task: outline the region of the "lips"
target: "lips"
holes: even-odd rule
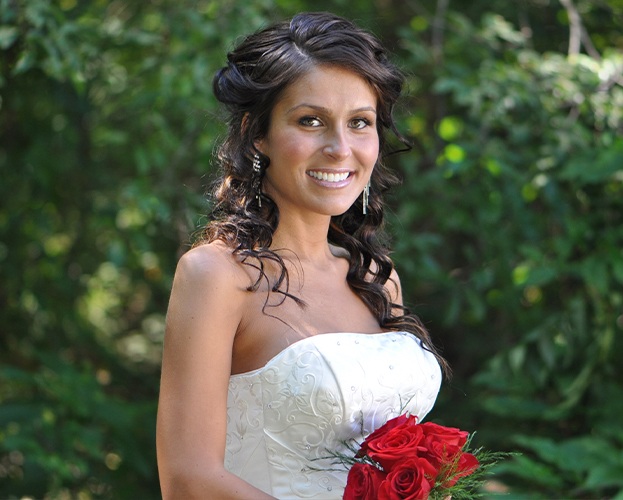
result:
[[[326,182],[330,182],[337,183],[342,182],[350,176],[350,172],[328,172],[312,171],[308,171],[307,174],[315,179]]]

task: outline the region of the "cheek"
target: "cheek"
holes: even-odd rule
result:
[[[362,152],[365,158],[365,164],[370,166],[372,168],[376,163],[379,157],[379,143],[378,139],[373,141],[369,141],[362,150]]]
[[[297,159],[309,154],[310,146],[305,141],[299,140],[292,134],[279,134],[279,136],[275,135],[272,139],[271,144],[273,147],[269,148],[268,155],[271,159],[271,164],[273,161],[281,163],[285,160],[290,164],[295,163]]]

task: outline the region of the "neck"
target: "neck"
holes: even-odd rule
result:
[[[317,216],[303,220],[296,220],[286,217],[280,220],[279,225],[274,234],[272,248],[277,251],[286,250],[280,254],[285,258],[295,257],[297,261],[304,265],[308,264],[321,266],[329,260],[333,258],[328,241],[328,232],[331,218],[327,216]]]

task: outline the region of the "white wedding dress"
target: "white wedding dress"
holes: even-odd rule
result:
[[[329,451],[352,455],[343,442],[354,439],[359,443],[371,432],[389,419],[406,412],[417,416],[420,422],[431,409],[440,389],[441,371],[435,357],[423,348],[416,337],[403,331],[373,334],[349,333],[327,333],[306,338],[291,345],[273,358],[263,368],[231,376],[229,383],[225,467],[251,484],[281,500],[314,498],[326,500],[342,498],[348,470],[328,470],[336,468],[327,457]]]

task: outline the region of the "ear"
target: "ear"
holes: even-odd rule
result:
[[[265,150],[265,142],[263,138],[262,139],[258,139],[253,142],[254,146],[258,151],[264,155],[266,155]]]
[[[241,126],[243,134],[245,132],[248,125],[249,116],[249,112],[245,113],[241,121]],[[262,138],[263,139],[258,139],[253,142],[254,146],[259,152],[263,154],[264,139]]]

